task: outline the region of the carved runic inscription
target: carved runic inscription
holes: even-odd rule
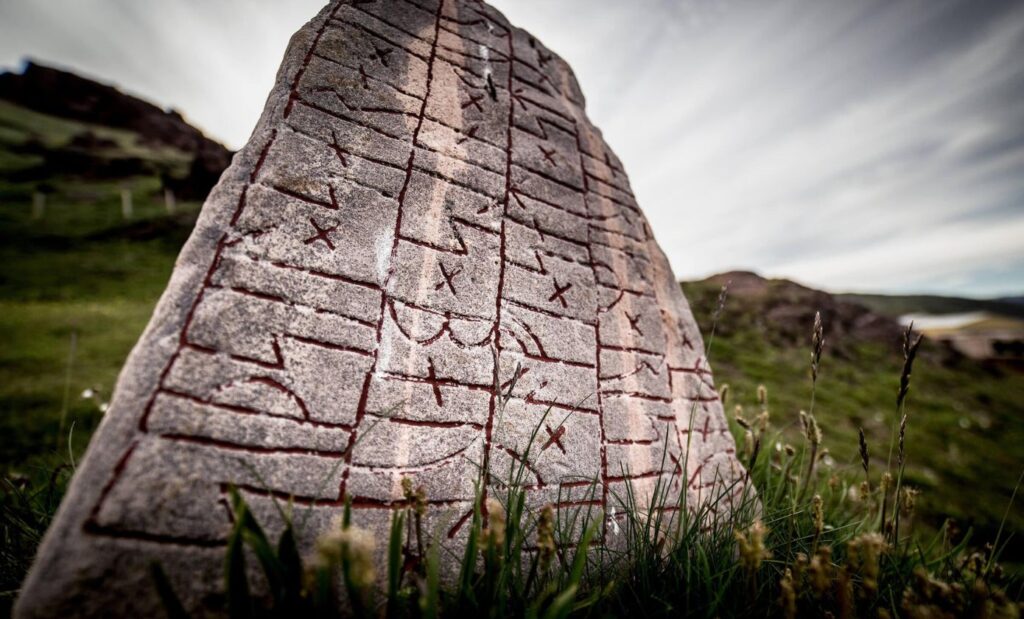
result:
[[[487,459],[497,472],[518,461],[527,468],[527,504],[594,505],[609,512],[631,483],[639,493],[661,480],[694,503],[741,476],[693,316],[636,202],[620,163],[585,116],[583,96],[567,64],[484,3],[470,0],[335,0],[294,37],[256,132],[212,193],[150,324],[123,371],[114,402],[81,468],[24,590],[19,612],[34,616],[120,615],[150,616],[162,611],[147,576],[150,563],[160,562],[190,609],[209,610],[217,598],[224,544],[232,525],[226,497],[236,487],[272,535],[281,528],[275,502],[303,515],[302,546],[307,549],[351,500],[354,521],[385,539],[392,511],[402,505],[402,479],[424,488],[430,504],[425,530],[437,531],[452,548],[464,541],[478,466]],[[524,455],[533,431],[536,447]]]

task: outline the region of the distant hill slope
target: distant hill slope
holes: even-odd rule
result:
[[[875,311],[864,305],[784,279],[766,279],[752,272],[734,271],[712,276],[698,283],[718,287],[728,283],[731,297],[743,302],[743,317],[759,324],[753,325],[723,324],[719,326],[728,334],[732,329],[758,325],[773,342],[788,345],[804,345],[808,336],[808,325],[812,324],[815,312],[821,312],[826,329],[826,337],[842,346],[847,342],[873,342],[891,345],[898,340],[901,328],[893,316]]]
[[[13,184],[31,185],[52,184],[56,179],[68,176],[85,179],[114,179],[138,176],[156,176],[180,198],[202,200],[230,162],[231,152],[190,125],[176,111],[166,111],[148,102],[124,93],[112,86],[93,81],[69,72],[29,62],[22,73],[0,73],[0,179]]]
[[[1003,299],[984,300],[933,295],[895,295],[847,293],[835,295],[838,299],[866,306],[877,312],[895,317],[912,313],[947,314],[983,311],[1009,317],[1024,318],[1024,297],[1014,297]]]

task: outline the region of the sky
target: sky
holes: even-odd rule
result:
[[[572,65],[587,99],[588,114],[623,162],[638,199],[678,277],[688,279],[733,269],[751,270],[831,290],[995,296],[1024,294],[1024,2],[977,0],[633,0],[491,0],[516,25],[526,28]],[[324,0],[0,0],[0,66],[15,70],[26,57],[76,70],[183,113],[189,121],[233,149],[245,143],[260,113],[290,35],[317,12]]]

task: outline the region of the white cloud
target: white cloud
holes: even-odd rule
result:
[[[793,277],[819,287],[960,292],[1020,292],[1024,287],[1024,243],[1014,242],[1024,216],[1024,48],[1024,6],[946,0],[778,1],[656,0],[628,3],[592,0],[492,0],[514,23],[526,28],[573,64],[588,100],[588,112],[624,162],[658,238],[680,277],[693,277],[737,267]],[[0,3],[0,64],[14,66],[26,54],[115,81],[158,103],[179,108],[200,127],[236,148],[244,143],[261,110],[289,36],[321,7],[324,1],[237,0],[162,2],[151,0],[8,0]]]

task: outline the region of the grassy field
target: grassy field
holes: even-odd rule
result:
[[[0,569],[0,616],[4,616],[72,470],[100,420],[124,360],[147,323],[199,208],[197,204],[179,204],[175,214],[167,215],[161,196],[155,195],[155,179],[134,179],[136,205],[131,221],[121,218],[120,185],[65,180],[49,198],[44,217],[33,220],[28,197],[8,185],[0,201],[0,343],[0,463],[4,486],[0,491],[2,562]],[[22,490],[33,500],[20,501]]]
[[[108,399],[124,359],[144,327],[168,277],[198,205],[182,205],[175,217],[166,215],[162,201],[146,193],[146,178],[138,181],[141,197],[130,222],[121,218],[119,193],[99,183],[87,187],[101,198],[83,202],[61,191],[51,196],[44,218],[32,220],[29,204],[5,197],[0,208],[0,338],[5,344],[0,350],[0,432],[7,438],[0,445],[0,467],[31,475],[67,455],[67,437],[59,432],[63,410],[65,432],[74,423],[72,442],[76,451],[84,447],[101,414],[100,405]],[[97,395],[87,399],[81,395],[89,389]],[[81,192],[82,184],[74,184],[75,190]]]
[[[36,478],[81,452],[100,417],[125,357],[142,330],[168,278],[175,257],[197,213],[198,204],[177,204],[173,215],[166,212],[159,173],[185,173],[192,156],[172,148],[143,144],[133,132],[92,125],[40,113],[0,100],[0,342],[0,432],[6,438],[0,445],[0,468],[5,474]],[[58,169],[33,169],[46,159],[36,154],[68,151],[99,163],[134,158],[146,172],[130,178],[90,179],[64,174]],[[121,192],[131,192],[133,209],[129,217],[124,217]],[[33,206],[37,194],[45,194],[45,204]]]

